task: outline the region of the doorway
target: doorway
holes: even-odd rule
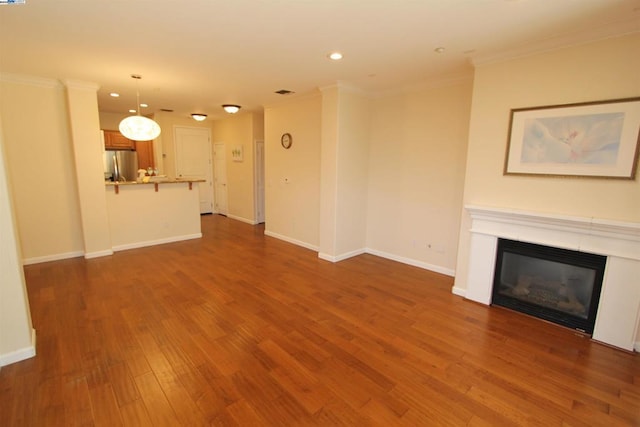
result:
[[[176,156],[176,177],[184,179],[201,179],[206,181],[198,183],[200,203],[200,214],[213,213],[213,177],[211,156],[210,129],[178,126],[174,126],[174,136]]]
[[[215,212],[224,215],[228,215],[228,195],[227,182],[226,159],[226,148],[225,143],[217,142],[219,143],[214,143],[214,176]]]
[[[264,140],[259,140],[255,142],[255,207],[256,211],[255,213],[256,223],[260,224],[265,222],[265,177],[264,166],[265,162],[264,151]]]

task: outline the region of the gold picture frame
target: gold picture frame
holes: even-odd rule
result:
[[[536,175],[631,179],[635,179],[638,162],[640,139],[640,97],[560,105],[513,109],[511,110],[504,170],[504,175]]]

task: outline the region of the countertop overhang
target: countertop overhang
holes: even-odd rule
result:
[[[147,182],[127,181],[117,181],[113,182],[109,181],[105,181],[105,186],[114,186],[137,185],[165,184],[186,183],[192,183],[205,182],[205,179],[170,179],[166,178],[168,179],[156,180]]]
[[[109,181],[105,181],[105,188],[113,187],[115,191],[115,194],[119,194],[119,190],[120,186],[140,186],[153,185],[156,192],[158,192],[159,184],[174,184],[187,183],[190,191],[191,191],[193,183],[207,182],[203,179],[174,179],[164,178],[162,179],[150,180],[149,182],[127,181],[120,182],[120,181],[111,182]]]

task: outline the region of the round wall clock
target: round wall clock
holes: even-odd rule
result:
[[[289,149],[291,147],[292,143],[292,138],[291,134],[287,133],[284,133],[281,137],[281,144],[285,149]]]

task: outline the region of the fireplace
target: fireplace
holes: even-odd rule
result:
[[[502,306],[589,334],[593,332],[606,261],[606,257],[599,255],[505,239],[498,239],[495,270],[492,295],[492,305]]]
[[[591,339],[630,351],[640,351],[640,241],[640,223],[616,221],[591,217],[579,217],[474,205],[465,205],[469,217],[462,220],[469,225],[468,252],[462,252],[456,284],[451,291],[470,300],[489,305],[493,303],[494,273],[502,271],[502,264],[497,270],[498,244],[501,239],[565,249],[585,254],[599,254],[607,257],[604,273],[598,301],[591,298],[588,303],[580,302],[589,313],[588,317],[593,321],[591,314],[595,310],[595,323],[592,327]],[[568,282],[566,290],[557,290],[555,299],[559,301],[562,293],[568,293]],[[517,292],[524,293],[522,284]],[[573,326],[586,331],[587,327]],[[544,261],[556,261],[555,257]]]

